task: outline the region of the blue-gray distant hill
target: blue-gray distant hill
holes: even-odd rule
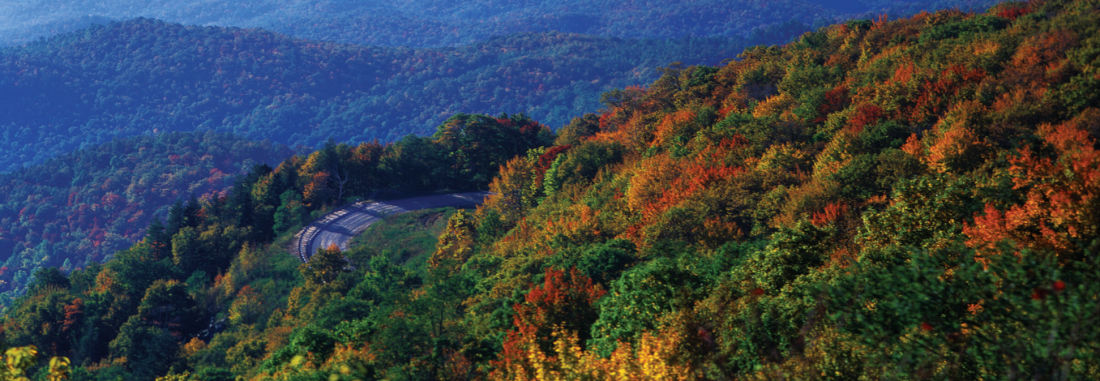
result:
[[[0,51],[0,171],[15,169],[88,145],[107,142],[114,138],[167,131],[213,130],[293,145],[317,146],[327,141],[392,141],[408,134],[430,134],[436,125],[455,113],[524,113],[552,127],[563,125],[573,116],[597,110],[602,91],[652,81],[659,73],[657,69],[674,61],[715,64],[747,45],[739,39],[628,40],[559,33],[519,34],[456,48],[418,49],[356,46],[300,40],[256,29],[185,26],[147,19],[139,19],[86,29],[22,47]]]
[[[756,32],[793,23],[818,26],[853,18],[865,18],[885,13],[895,17],[920,11],[948,8],[981,9],[997,2],[990,0],[939,0],[918,2],[891,0],[830,1],[782,0],[765,1],[733,0],[666,1],[662,0],[571,0],[549,1],[515,0],[460,0],[358,1],[344,0],[295,1],[254,0],[247,1],[215,0],[189,1],[141,0],[20,0],[0,3],[0,44],[13,44],[80,28],[104,18],[116,20],[147,17],[188,24],[263,28],[303,38],[372,45],[428,47],[457,45],[483,41],[489,37],[526,32],[556,31],[626,38],[679,38],[693,36],[746,37]]]

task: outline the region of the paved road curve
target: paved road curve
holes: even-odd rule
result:
[[[482,203],[488,192],[468,192],[418,197],[378,202],[369,202],[363,201],[348,205],[330,213],[315,221],[296,234],[294,243],[299,258],[305,263],[319,249],[335,245],[342,250],[346,250],[351,239],[363,231],[371,224],[387,216],[423,209],[447,207],[468,208],[474,207]]]

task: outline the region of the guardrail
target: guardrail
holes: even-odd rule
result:
[[[303,262],[307,262],[306,250],[316,236],[321,230],[312,223],[309,226],[297,234],[298,243],[297,246],[297,252],[299,257]]]
[[[297,253],[300,259],[304,262],[308,262],[309,257],[314,253],[307,253],[308,248],[311,246],[313,241],[322,230],[323,226],[329,225],[348,214],[347,208],[351,206],[355,206],[368,203],[360,201],[341,208],[324,216],[324,217],[311,223],[296,235],[297,243]]]

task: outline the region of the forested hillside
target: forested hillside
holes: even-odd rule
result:
[[[527,118],[459,115],[442,124],[431,138],[408,138],[394,145],[337,145],[245,175],[225,198],[212,199],[151,229],[145,240],[106,263],[67,275],[45,270],[5,317],[2,338],[8,346],[35,345],[47,354],[72,358],[74,378],[269,379],[605,379],[621,376],[632,379],[1100,379],[1100,257],[1100,164],[1100,0],[1050,0],[1001,4],[980,15],[948,10],[899,20],[852,21],[819,29],[787,45],[751,48],[724,65],[671,68],[647,87],[608,91],[603,112],[577,117],[555,135]],[[338,202],[342,196],[378,191],[379,178],[397,180],[390,190],[487,187],[494,193],[480,209],[451,216],[426,264],[404,262],[374,247],[322,251],[300,266],[284,247],[307,211]]]
[[[342,204],[346,198],[485,188],[502,163],[531,149],[551,145],[553,136],[548,128],[522,116],[457,115],[445,121],[431,137],[407,137],[394,144],[365,143],[355,146],[331,144],[309,155],[293,157],[274,168],[260,165],[239,178],[229,190],[215,197],[201,198],[171,208],[165,220],[152,223],[143,241],[118,253],[106,264],[92,264],[67,275],[51,267],[37,271],[27,293],[7,309],[0,342],[12,345],[34,345],[50,355],[64,353],[76,365],[75,378],[147,379],[184,365],[176,356],[183,339],[195,348],[230,325],[255,324],[286,303],[287,293],[304,279],[310,282],[333,282],[346,265],[335,251],[312,259],[335,267],[316,266],[301,275],[295,269],[299,259],[285,251],[288,237],[327,208]],[[200,379],[223,379],[228,376],[222,369],[206,369]],[[225,309],[240,293],[243,297],[227,316]],[[367,260],[372,252],[366,251],[359,259]]]
[[[684,2],[607,0],[595,1],[570,1],[428,0],[389,2],[332,0],[297,2],[254,0],[245,3],[223,0],[192,2],[153,0],[25,0],[0,3],[0,44],[31,41],[35,38],[82,28],[104,18],[119,20],[140,17],[146,17],[187,24],[262,28],[308,39],[382,46],[436,47],[480,42],[492,37],[518,33],[555,31],[624,38],[664,39],[690,37],[747,37],[754,33],[768,33],[789,28],[800,34],[808,28],[851,18],[885,13],[898,16],[925,10],[959,7],[973,9],[994,4],[994,0],[942,0],[917,2],[890,0],[834,1],[784,0],[780,1],[714,0]]]
[[[36,163],[87,144],[104,143],[119,137],[170,131],[215,130],[257,140],[266,139],[292,146],[318,147],[330,139],[340,142],[393,141],[408,134],[430,134],[433,127],[457,112],[525,113],[555,127],[566,123],[571,116],[597,109],[602,90],[649,82],[659,75],[656,68],[677,60],[689,63],[716,63],[746,46],[741,40],[697,39],[671,41],[627,40],[554,33],[512,35],[465,47],[428,50],[360,47],[298,40],[258,30],[188,27],[151,20],[136,20],[88,29],[18,49],[0,50],[0,166],[1,171]]]
[[[34,270],[41,267],[58,267],[67,272],[91,262],[102,262],[115,252],[129,247],[142,238],[150,222],[158,216],[163,219],[172,203],[227,189],[238,176],[248,172],[254,165],[279,163],[292,154],[288,148],[266,142],[250,142],[229,135],[209,133],[201,134],[172,133],[124,139],[80,150],[16,172],[0,175],[0,305],[6,305],[12,296],[22,290]]]

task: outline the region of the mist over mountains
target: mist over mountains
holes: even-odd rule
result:
[[[19,169],[77,149],[125,137],[168,131],[213,130],[295,146],[315,147],[327,141],[393,141],[407,134],[425,134],[454,113],[524,113],[556,129],[578,115],[599,110],[602,91],[653,82],[661,68],[672,63],[716,65],[752,45],[783,43],[814,27],[857,16],[902,15],[933,8],[982,8],[993,1],[941,1],[916,5],[894,1],[830,2],[779,1],[695,2],[615,1],[546,3],[533,1],[279,2],[262,0],[242,3],[225,1],[178,2],[156,1],[33,1],[0,3],[0,45],[20,45],[0,51],[0,172]],[[215,28],[178,25],[219,25]]]
[[[261,0],[243,2],[223,0],[190,1],[82,0],[31,0],[0,3],[0,45],[20,44],[53,34],[75,30],[104,21],[146,17],[187,24],[262,28],[302,38],[368,45],[434,47],[474,43],[492,37],[518,33],[556,31],[626,38],[674,38],[710,36],[747,37],[756,32],[794,22],[810,26],[819,26],[847,19],[886,14],[897,17],[928,9],[958,8],[971,10],[987,7],[996,2],[987,0],[948,0],[905,2],[888,0],[826,1],[783,0],[779,1],[719,0],[692,1],[618,0],[585,1],[573,0],[555,2],[482,0],[472,1],[439,1],[417,0],[396,2],[335,0],[313,1],[283,1]]]
[[[455,113],[525,113],[550,126],[563,126],[570,118],[599,109],[600,94],[606,90],[645,83],[659,76],[658,68],[677,60],[689,64],[716,64],[748,44],[740,39],[629,40],[560,33],[518,34],[456,48],[419,49],[359,46],[300,40],[256,29],[184,26],[148,19],[138,19],[91,28],[21,47],[0,51],[0,164],[0,171],[31,165],[77,148],[122,137],[170,131],[214,130],[257,140],[267,139],[292,146],[317,146],[329,140],[348,142],[393,141],[408,134],[430,134],[439,123]]]
[[[163,14],[91,27],[0,51],[0,163],[16,170],[0,174],[0,359],[0,379],[72,380],[443,380],[628,379],[632,380],[829,379],[1100,379],[1100,285],[1100,107],[1100,0],[1005,2],[976,13],[951,8],[970,2],[925,2],[894,6],[927,8],[907,18],[879,16],[890,2],[615,2],[538,4],[533,2],[290,2],[281,32],[231,26],[189,26]],[[375,223],[347,247],[333,245],[302,256],[315,228],[360,231],[363,214],[342,206],[361,200],[472,191],[489,194],[475,210],[426,210]],[[333,29],[347,35],[434,39],[430,48],[348,44],[283,33],[296,27],[315,33],[346,18],[366,23]],[[212,1],[188,4],[155,3],[158,11],[278,20],[264,1],[232,5]],[[873,14],[801,32],[833,12],[859,12],[869,7]],[[87,23],[118,2],[71,2]],[[397,26],[420,19],[423,30]],[[78,24],[57,19],[37,27]],[[123,10],[138,15],[144,3]]]

